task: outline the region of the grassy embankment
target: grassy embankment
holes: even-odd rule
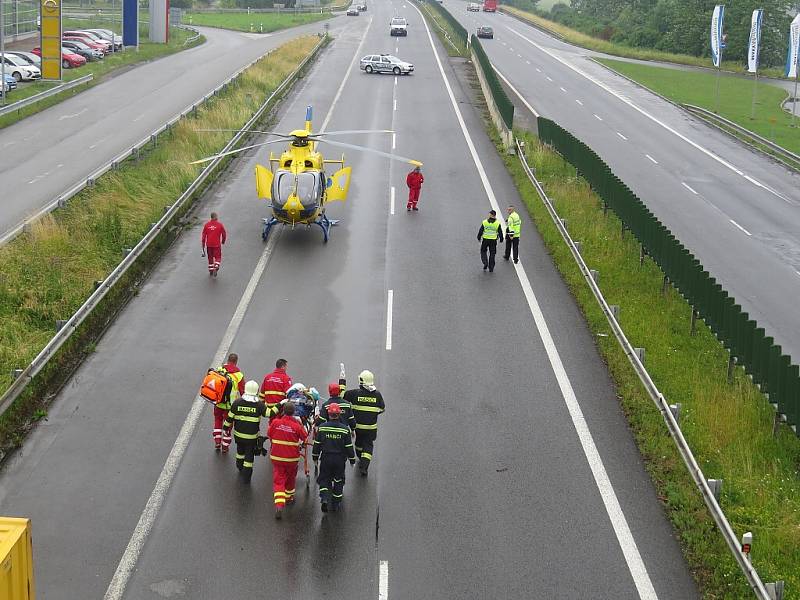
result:
[[[305,36],[285,44],[252,67],[232,86],[198,110],[197,117],[182,120],[138,161],[129,160],[117,171],[106,174],[92,187],[72,199],[66,207],[51,214],[34,225],[30,234],[24,234],[0,249],[0,389],[7,389],[12,368],[26,366],[53,336],[56,320],[69,318],[93,291],[95,281],[104,279],[123,258],[123,248],[134,246],[164,213],[164,207],[173,203],[199,174],[201,167],[188,162],[215,153],[229,140],[232,134],[199,132],[198,129],[234,129],[242,126],[264,100],[309,53],[320,40],[315,36]],[[20,443],[27,423],[47,407],[43,397],[48,389],[40,389],[31,397],[22,397],[0,420],[0,453]],[[53,361],[52,369],[65,369],[76,362],[73,357]],[[85,341],[83,347],[72,349],[75,354],[91,351],[92,341]]]
[[[130,49],[109,55],[100,61],[90,62],[79,68],[62,70],[63,81],[68,82],[90,74],[94,74],[94,79],[88,83],[40,101],[33,105],[0,117],[0,128],[5,127],[22,119],[63,101],[103,81],[107,76],[120,69],[175,53],[204,42],[202,37],[189,45],[184,45],[187,39],[195,34],[176,28],[171,28],[169,44],[157,44],[147,41],[146,33],[142,36],[139,50]],[[56,83],[37,82],[32,84],[26,84],[8,94],[8,102],[12,103],[52,88]],[[88,27],[85,22],[65,19],[64,26],[65,31],[70,27]],[[105,27],[95,23],[93,27]]]
[[[621,223],[611,211],[604,218],[599,199],[569,164],[527,132],[516,132],[526,142],[528,159],[551,197],[561,218],[566,218],[572,239],[580,240],[586,264],[600,272],[600,285],[608,303],[621,305],[620,322],[633,346],[647,348],[646,367],[668,401],[682,403],[681,427],[706,477],[724,479],[721,504],[736,533],[754,532],[753,561],[764,581],[786,580],[787,598],[800,598],[800,477],[800,440],[786,426],[772,437],[773,410],[740,368],[732,384],[727,384],[727,353],[701,321],[695,336],[690,335],[690,306],[671,287],[666,295],[661,294],[663,274],[650,259],[639,265],[639,244],[629,233],[621,238]],[[504,155],[505,162],[556,264],[581,307],[596,338],[597,345],[617,385],[620,398],[657,493],[679,537],[685,556],[706,598],[746,598],[752,596],[683,465],[659,413],[643,389],[539,197],[520,166],[517,157]]]
[[[245,12],[208,13],[186,12],[183,19],[184,24],[214,27],[248,32],[267,33],[282,29],[315,22],[330,18],[331,13],[293,13],[288,11],[284,13],[249,13]]]
[[[738,77],[721,77],[719,84],[719,114],[732,121],[770,140],[795,153],[800,153],[800,132],[791,126],[791,115],[782,109],[781,104],[789,95],[784,89],[760,82],[757,89],[755,119],[751,119],[753,86],[754,81]],[[605,59],[600,58],[600,62],[675,102],[696,105],[712,111],[716,110],[716,76],[712,73],[677,70]]]
[[[702,67],[712,67],[710,57],[700,57],[689,55],[664,52],[652,49],[627,46],[596,38],[536,14],[503,4],[503,11],[529,21],[541,28],[559,35],[567,42],[577,46],[614,56],[650,61],[668,62],[678,64]],[[737,61],[723,61],[722,68],[727,71],[742,73],[744,68]],[[783,72],[781,68],[763,69],[762,75],[774,77],[783,77]]]
[[[449,56],[468,56],[468,52],[465,46],[448,21],[440,14],[438,5],[434,5],[424,0],[419,0],[417,4],[423,12],[425,16],[431,23],[430,28],[436,32]]]

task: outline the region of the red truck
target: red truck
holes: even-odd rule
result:
[[[483,5],[483,11],[486,12],[496,12],[497,6],[497,0],[484,0]]]

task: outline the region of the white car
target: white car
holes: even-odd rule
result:
[[[20,57],[12,54],[2,54],[0,58],[5,65],[5,73],[12,75],[17,82],[36,80],[41,78],[41,72],[39,68],[28,63]]]
[[[402,17],[393,17],[390,23],[390,36],[407,36],[408,23],[406,19]]]
[[[386,54],[381,54],[377,55],[368,55],[362,58],[360,62],[360,69],[369,74],[376,73],[393,73],[394,75],[409,74],[413,72],[414,68],[413,64],[404,61],[392,55]]]
[[[481,5],[477,3],[468,3],[467,6],[467,11],[476,12],[480,12],[481,8]]]

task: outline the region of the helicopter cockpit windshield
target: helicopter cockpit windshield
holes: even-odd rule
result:
[[[324,190],[322,177],[319,172],[304,172],[297,174],[287,170],[279,170],[274,174],[272,195],[274,208],[279,208],[285,205],[291,196],[295,196],[302,206],[299,217],[304,218],[311,216],[318,207]]]

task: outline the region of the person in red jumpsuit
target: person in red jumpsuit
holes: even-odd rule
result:
[[[408,173],[406,181],[409,189],[409,194],[407,206],[407,211],[418,210],[417,205],[424,180],[420,167],[418,166]]]
[[[222,254],[222,245],[225,244],[227,235],[223,224],[218,220],[218,216],[216,212],[212,212],[209,221],[205,223],[202,231],[201,242],[201,247],[207,257],[209,273],[210,276],[216,277],[221,264]]]
[[[283,405],[283,413],[270,423],[267,437],[271,440],[270,457],[273,467],[273,490],[275,509],[275,519],[281,519],[285,504],[294,502],[295,484],[302,445],[306,443],[307,434],[305,428],[294,416],[294,404],[290,400]]]
[[[281,358],[276,361],[276,368],[264,377],[260,390],[260,395],[270,409],[276,409],[279,403],[286,398],[286,394],[293,383],[292,379],[286,372],[286,368],[288,364],[287,360]]]

